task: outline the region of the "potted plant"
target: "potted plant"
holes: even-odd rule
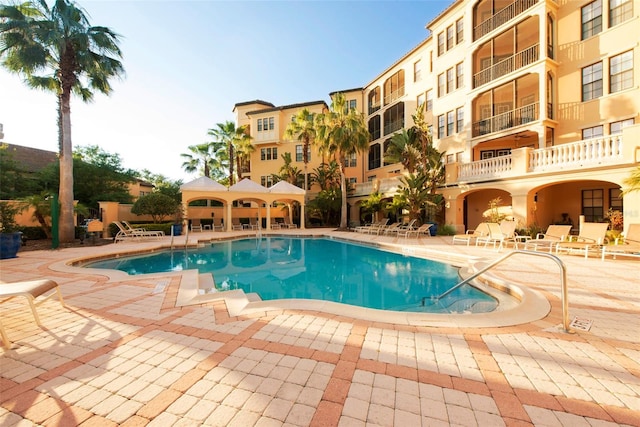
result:
[[[22,244],[22,232],[19,231],[17,224],[14,217],[23,210],[23,206],[10,202],[4,201],[0,203],[0,259],[15,258]]]

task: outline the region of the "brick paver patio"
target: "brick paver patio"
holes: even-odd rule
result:
[[[557,268],[536,258],[508,261],[495,273],[541,292],[551,303],[551,312],[542,319],[520,325],[497,327],[414,326],[354,319],[346,307],[343,315],[287,308],[231,317],[223,299],[177,308],[177,293],[186,275],[175,274],[121,277],[115,280],[86,269],[68,268],[65,261],[116,250],[135,250],[160,244],[152,242],[20,253],[18,258],[0,261],[0,281],[7,282],[47,277],[60,283],[67,307],[52,299],[38,307],[44,328],[36,326],[25,303],[18,299],[0,304],[1,321],[14,345],[0,350],[0,425],[101,425],[341,426],[500,425],[573,426],[640,425],[640,260],[601,260],[569,255],[562,256],[569,274],[569,316],[591,320],[591,329],[568,334],[558,327],[562,319]],[[451,245],[451,237],[399,240],[380,236],[378,241],[460,256],[495,258],[501,254],[491,249]],[[356,233],[324,232],[347,238],[360,238]]]

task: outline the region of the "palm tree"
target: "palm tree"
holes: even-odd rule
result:
[[[430,190],[427,185],[427,176],[420,173],[416,174],[411,173],[399,179],[402,183],[394,197],[392,204],[395,207],[401,207],[408,210],[410,219],[418,219],[420,215],[420,211],[424,208],[432,205]]]
[[[315,119],[316,139],[320,145],[322,152],[333,156],[337,161],[340,167],[341,195],[342,199],[340,229],[347,229],[347,188],[345,174],[345,164],[348,156],[366,149],[369,143],[369,133],[362,114],[354,109],[348,109],[344,94],[338,93],[333,95],[330,110],[326,113],[318,114]]]
[[[624,195],[628,194],[635,191],[640,191],[640,167],[638,167],[631,172],[630,176],[625,179],[623,183],[626,187],[622,193]]]
[[[389,144],[384,154],[385,162],[392,164],[393,163],[401,163],[408,173],[414,173],[421,162],[421,153],[417,143],[417,133],[413,127],[408,130],[403,129],[401,133],[396,133],[391,139]]]
[[[236,150],[242,145],[243,150],[247,150],[246,145],[250,138],[250,137],[247,133],[247,126],[241,126],[236,128],[235,123],[231,121],[227,121],[224,123],[217,123],[215,128],[209,129],[208,134],[216,138],[216,142],[224,143],[228,150],[229,170],[229,184],[230,186],[234,184],[234,167],[237,160]]]
[[[211,143],[202,143],[204,144],[194,145],[187,147],[192,153],[182,153],[181,155],[185,160],[182,165],[182,167],[187,173],[200,172],[204,176],[211,178],[211,168],[213,160],[215,156],[214,152],[215,146]]]
[[[239,181],[243,179],[243,168],[245,164],[250,166],[250,162],[249,164],[251,153],[255,152],[255,148],[251,141],[251,137],[245,133],[244,133],[234,140],[236,159],[236,173]]]
[[[301,178],[301,173],[297,167],[292,165],[291,153],[287,152],[281,155],[284,162],[279,171],[279,174],[273,174],[272,176],[275,182],[281,181],[285,181],[293,185],[299,185]]]
[[[335,187],[336,189],[340,187],[340,180],[339,167],[338,163],[333,159],[329,164],[323,163],[311,173],[311,178],[312,182],[317,183],[322,191],[328,190]]]
[[[315,117],[314,113],[310,113],[308,109],[304,108],[297,113],[294,117],[294,120],[288,124],[285,130],[285,137],[291,139],[295,138],[302,142],[304,170],[304,189],[307,190],[308,188],[307,166],[309,161],[309,151],[310,145],[315,139],[316,132],[314,123]]]
[[[69,0],[56,0],[50,8],[45,0],[33,0],[17,5],[0,5],[0,56],[3,66],[10,72],[24,75],[27,86],[57,93],[58,101],[60,156],[60,176],[59,199],[60,203],[59,236],[61,242],[72,242],[75,237],[74,219],[73,170],[70,105],[72,91],[86,102],[93,100],[93,91],[109,94],[112,90],[109,79],[124,75],[119,46],[118,35],[107,27],[91,26],[84,10]]]

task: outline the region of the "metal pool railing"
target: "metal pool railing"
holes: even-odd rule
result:
[[[568,293],[566,275],[566,266],[557,256],[548,253],[519,250],[515,250],[515,251],[508,253],[494,261],[440,295],[432,297],[431,300],[439,300],[460,287],[468,283],[512,256],[520,254],[543,257],[550,259],[556,263],[561,268],[561,292],[562,314],[563,330],[567,333],[574,333],[570,328],[568,309]]]

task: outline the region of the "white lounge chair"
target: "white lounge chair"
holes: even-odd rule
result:
[[[492,242],[494,249],[498,244],[498,250],[502,249],[507,242],[515,242],[515,228],[516,224],[515,221],[503,221],[499,224],[495,223],[487,223],[489,231],[488,235],[478,237],[476,240],[476,245],[484,244],[485,248]]]
[[[536,251],[540,249],[548,250],[549,253],[553,252],[557,244],[568,239],[572,226],[570,225],[549,225],[545,233],[538,233],[535,239],[526,240],[524,248],[526,250],[532,250]]]
[[[203,230],[202,225],[200,219],[193,219],[191,222],[191,231],[194,232],[202,232]]]
[[[602,250],[602,246],[606,243],[606,232],[608,227],[608,223],[596,223],[586,222],[581,224],[579,235],[570,241],[560,242],[556,245],[556,254],[563,252],[571,253],[576,252],[584,252],[586,258],[588,259],[589,251],[598,250]]]
[[[431,236],[430,229],[435,224],[431,223],[423,224],[417,228],[407,229],[402,229],[398,231],[397,236],[400,237],[408,238],[413,236],[418,237],[422,235]]]
[[[464,234],[457,234],[453,236],[452,244],[454,244],[457,242],[464,242],[468,247],[473,240],[474,244],[478,238],[489,234],[489,230],[487,224],[483,222],[479,224],[475,229],[469,230]]]
[[[152,238],[150,237],[159,238],[165,234],[161,231],[148,231],[143,229],[133,228],[134,227],[129,228],[125,227],[120,221],[112,221],[117,226],[119,230],[114,239],[115,243],[122,241],[129,240],[133,239],[140,240],[144,238]]]
[[[614,245],[604,245],[602,249],[602,258],[604,261],[606,254],[612,255],[614,260],[618,256],[623,256],[640,257],[640,224],[630,224],[627,231],[622,238],[617,238]]]

